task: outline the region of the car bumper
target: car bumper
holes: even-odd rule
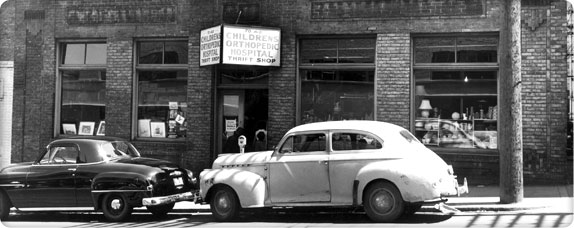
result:
[[[458,181],[455,177],[454,179],[453,177],[452,184],[447,184],[446,187],[445,185],[441,194],[441,198],[443,196],[459,196],[463,194],[465,194],[469,192],[467,179],[465,178],[464,177],[463,184],[459,186]]]
[[[176,194],[165,196],[152,197],[144,198],[142,200],[142,205],[145,206],[155,206],[184,201],[194,201],[199,198],[198,191],[189,191],[191,192],[187,192]]]

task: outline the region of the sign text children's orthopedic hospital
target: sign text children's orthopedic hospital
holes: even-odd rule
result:
[[[281,32],[279,29],[255,27],[246,27],[226,25],[215,26],[201,31],[200,52],[200,66],[204,66],[222,63],[223,64],[251,65],[264,66],[280,66],[280,48]]]

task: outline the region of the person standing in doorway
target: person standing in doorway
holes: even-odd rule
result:
[[[239,153],[240,151],[240,149],[238,143],[238,138],[242,135],[244,135],[245,131],[242,127],[238,127],[234,132],[234,134],[228,138],[225,144],[223,149],[223,153]]]

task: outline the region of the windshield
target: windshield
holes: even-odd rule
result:
[[[108,158],[108,159],[123,158],[140,157],[139,153],[132,145],[127,142],[119,141],[113,141],[115,142],[110,142],[102,144],[102,147],[104,156]]]

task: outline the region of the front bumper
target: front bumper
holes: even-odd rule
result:
[[[199,198],[198,191],[194,190],[194,191],[187,192],[176,194],[165,196],[152,197],[144,198],[142,200],[142,205],[145,206],[155,206],[184,201],[195,201]]]

